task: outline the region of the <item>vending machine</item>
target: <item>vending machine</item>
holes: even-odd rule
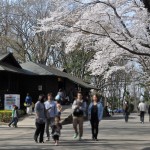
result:
[[[4,109],[7,110],[12,110],[13,106],[14,105],[18,106],[19,109],[20,107],[20,95],[18,94],[5,94],[4,105]]]

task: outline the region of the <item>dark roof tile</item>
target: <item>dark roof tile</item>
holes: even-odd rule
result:
[[[40,64],[35,63],[31,62],[29,62],[21,64],[22,68],[34,73],[40,75],[54,75],[60,77],[66,78],[81,86],[88,88],[95,89],[95,87],[86,83],[82,80],[76,77],[75,77],[68,73],[63,72],[58,69],[51,67]]]

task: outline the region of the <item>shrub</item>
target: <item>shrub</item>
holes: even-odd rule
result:
[[[0,122],[4,122],[8,123],[11,119],[11,113],[12,115],[11,111],[5,110],[1,111],[0,112]]]
[[[12,117],[11,118],[12,114],[12,111],[10,110],[0,110],[0,122],[3,122],[7,123],[11,121]],[[21,116],[25,115],[25,110],[19,110],[18,109],[19,117],[23,117]]]

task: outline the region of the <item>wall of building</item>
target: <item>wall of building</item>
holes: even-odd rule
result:
[[[7,94],[20,94],[19,87],[19,81],[20,75],[18,74],[13,73],[4,71],[0,71],[0,108],[1,110],[4,106],[4,95]]]
[[[47,93],[52,92],[54,96],[55,97],[60,87],[60,85],[64,87],[61,88],[64,89],[66,93],[66,96],[69,96],[72,102],[76,95],[77,91],[78,91],[78,85],[69,80],[64,78],[61,79],[61,84],[59,83],[60,79],[59,77],[55,76],[44,76],[30,75],[26,75],[8,72],[0,72],[0,102],[1,100],[3,105],[4,103],[4,94],[20,94],[20,100],[21,108],[23,108],[26,95],[28,93],[30,94],[34,103],[38,100],[38,96],[41,94],[47,95]],[[82,87],[83,94],[85,94],[85,92],[90,91]],[[0,108],[1,110],[1,106],[0,104]]]

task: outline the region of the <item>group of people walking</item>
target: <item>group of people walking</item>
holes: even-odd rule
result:
[[[36,142],[44,143],[44,139],[43,138],[45,129],[46,127],[46,137],[47,135],[46,141],[50,141],[50,135],[49,128],[51,128],[51,135],[55,141],[55,145],[58,145],[59,138],[61,133],[62,126],[60,122],[60,118],[61,110],[60,104],[55,102],[53,99],[53,97],[52,93],[48,93],[46,102],[45,100],[45,96],[44,95],[40,95],[38,100],[36,104],[35,105],[35,110],[36,120],[35,118],[36,130],[34,136],[35,143]],[[72,107],[73,113],[72,111],[73,119],[73,128],[75,133],[73,138],[81,140],[83,136],[83,125],[84,119],[88,114],[88,119],[90,120],[91,124],[92,138],[93,140],[97,140],[98,134],[98,127],[99,123],[102,119],[103,113],[103,107],[99,100],[99,98],[97,94],[96,94],[92,96],[92,100],[88,108],[87,107],[87,103],[83,100],[82,93],[78,91],[77,96],[77,97],[74,101]]]
[[[80,92],[77,93],[77,98],[74,102],[72,106],[73,112],[73,126],[75,133],[74,138],[80,137],[79,138],[79,140],[81,140],[83,135],[83,125],[84,117],[86,117],[86,114],[89,114],[88,115],[88,119],[89,119],[91,124],[92,138],[94,140],[99,140],[97,139],[98,133],[98,129],[99,123],[102,119],[103,113],[103,107],[99,100],[100,100],[98,95],[96,94],[95,93],[92,97],[92,100],[88,108],[88,113],[87,113],[86,113],[87,107],[86,101],[85,103],[82,98],[82,93]],[[77,127],[79,123],[79,129],[78,131]]]
[[[36,130],[34,136],[35,143],[36,142],[44,143],[44,139],[43,138],[45,129],[46,127],[46,133],[47,137],[46,141],[49,141],[50,139],[50,134],[49,129],[51,126],[52,132],[52,136],[55,141],[56,146],[58,143],[59,138],[60,134],[60,131],[62,127],[60,123],[60,117],[62,108],[60,104],[59,103],[54,101],[52,93],[48,93],[47,95],[47,99],[45,102],[45,97],[44,95],[40,95],[38,101],[35,105],[35,114],[36,118],[35,120]],[[38,139],[39,136],[39,141]]]
[[[52,93],[48,93],[46,98],[43,94],[39,95],[38,101],[36,102],[35,107],[35,122],[36,128],[35,132],[34,137],[35,142],[44,143],[44,132],[46,132],[46,141],[50,141],[50,136],[52,137],[55,142],[55,145],[58,145],[59,139],[61,132],[62,126],[60,122],[61,118],[61,115],[62,107],[59,100],[55,101]],[[72,105],[72,110],[73,124],[74,134],[73,138],[76,139],[82,140],[83,134],[83,125],[85,117],[86,119],[87,117],[90,122],[91,126],[91,132],[92,134],[91,138],[97,142],[98,138],[99,124],[102,119],[103,115],[103,106],[97,93],[92,95],[92,99],[88,107],[87,103],[88,102],[84,100],[81,92],[77,92],[77,96]],[[12,120],[8,125],[9,127],[13,124],[14,127],[17,127],[18,117],[18,108],[15,104],[13,107],[12,114]],[[144,124],[144,116],[147,109],[147,108],[146,104],[142,101],[138,104],[138,108],[140,112],[140,122]],[[128,122],[129,117],[130,113],[130,106],[128,101],[124,101],[124,110],[125,122]],[[28,94],[26,98],[26,101],[27,105],[30,102],[31,105],[31,100]],[[150,113],[150,106],[148,109],[149,115]],[[50,134],[50,130],[51,128],[51,132]]]

